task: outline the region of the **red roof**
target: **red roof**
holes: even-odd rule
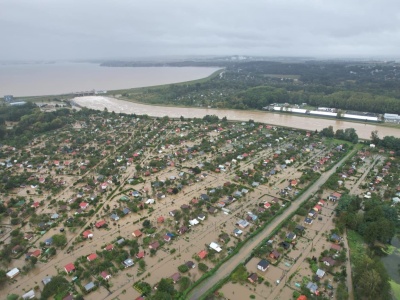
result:
[[[105,271],[103,271],[99,274],[101,275],[103,279],[107,279],[108,276],[112,276]]]
[[[208,254],[207,251],[203,250],[199,252],[198,255],[200,259],[204,259],[207,255]]]
[[[114,246],[111,244],[110,244],[106,246],[105,249],[106,251],[110,251],[113,250]]]
[[[145,252],[143,251],[139,252],[136,256],[136,258],[140,259],[144,257],[145,256]]]
[[[30,254],[32,255],[30,256],[33,256],[37,258],[38,257],[41,255],[41,250],[36,250]]]
[[[89,238],[90,235],[94,236],[93,235],[93,233],[89,230],[87,230],[83,232],[83,237],[85,238]]]
[[[104,220],[100,220],[102,221],[99,221],[95,224],[96,228],[100,228],[106,224],[106,221]]]
[[[331,244],[331,249],[338,251],[342,250],[341,249],[341,246],[337,244]]]
[[[66,265],[65,266],[64,268],[67,273],[69,273],[75,270],[75,267],[73,263],[70,263]]]
[[[140,237],[142,234],[143,233],[139,230],[136,230],[131,234],[136,237]]]
[[[307,297],[304,295],[302,295],[298,297],[297,300],[307,300]]]
[[[85,209],[89,204],[85,202],[81,202],[79,205],[82,209]]]
[[[90,261],[92,261],[96,259],[97,258],[97,254],[95,253],[90,254],[88,257],[87,255],[87,260]]]
[[[314,210],[320,211],[321,209],[322,211],[322,206],[321,206],[317,204],[317,205],[314,206]]]
[[[163,223],[164,222],[164,218],[165,217],[161,216],[157,218],[157,223]]]

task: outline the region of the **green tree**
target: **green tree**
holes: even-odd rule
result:
[[[56,247],[60,247],[64,246],[67,242],[67,239],[65,234],[55,234],[57,235],[53,235],[53,242]]]
[[[146,262],[142,259],[138,262],[140,268],[144,270],[145,270],[146,266]]]
[[[68,292],[69,286],[69,282],[62,276],[54,276],[50,282],[44,286],[41,296],[41,299],[47,299],[52,296],[55,295]]]
[[[348,291],[346,285],[342,282],[341,281],[338,285],[336,292],[336,299],[339,300],[345,300],[349,299],[349,296]]]
[[[199,270],[203,272],[207,272],[209,268],[207,265],[203,263],[199,263],[198,266]]]
[[[191,284],[191,281],[189,277],[185,276],[183,276],[179,281],[179,291],[182,292],[186,290]]]
[[[144,224],[142,224],[144,228],[150,228],[151,226],[151,221],[147,219],[142,223]]]

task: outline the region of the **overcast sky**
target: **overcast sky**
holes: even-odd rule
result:
[[[177,55],[234,55],[340,57],[400,57],[400,0],[228,0],[81,0],[0,0],[0,60],[61,59],[114,59]]]

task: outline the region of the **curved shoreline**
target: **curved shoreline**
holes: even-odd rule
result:
[[[333,126],[334,130],[350,128],[354,128],[361,139],[369,139],[372,131],[377,130],[380,137],[391,135],[400,138],[400,128],[381,126],[379,124],[371,123],[366,124],[362,123],[345,121],[337,119],[331,119],[311,118],[289,114],[283,114],[260,111],[204,108],[182,107],[154,105],[145,104],[108,97],[98,96],[89,96],[87,97],[79,97],[72,99],[80,106],[98,110],[106,109],[118,113],[123,113],[143,115],[148,115],[154,117],[162,117],[167,116],[173,118],[179,118],[182,116],[186,118],[201,118],[207,115],[216,115],[220,118],[226,117],[228,120],[241,121],[247,121],[251,119],[257,122],[278,126],[282,126],[313,131],[317,130],[319,131],[329,126]]]

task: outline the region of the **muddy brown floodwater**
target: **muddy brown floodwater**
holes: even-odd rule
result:
[[[260,111],[239,110],[227,109],[218,109],[179,107],[149,105],[131,102],[108,97],[98,96],[88,96],[86,97],[78,97],[74,99],[76,103],[82,106],[94,109],[102,110],[106,108],[110,111],[128,113],[134,113],[140,115],[146,114],[153,117],[159,117],[168,116],[172,118],[178,118],[182,116],[186,118],[201,118],[207,115],[215,115],[221,118],[225,117],[229,120],[244,121],[251,119],[257,122],[261,122],[273,125],[290,127],[313,131],[317,130],[319,131],[329,126],[333,126],[334,130],[350,128],[354,128],[361,139],[369,139],[372,131],[377,130],[380,137],[389,136],[394,136],[400,139],[400,128],[387,127],[372,123],[360,123],[331,119],[312,118],[304,116],[284,114]]]

